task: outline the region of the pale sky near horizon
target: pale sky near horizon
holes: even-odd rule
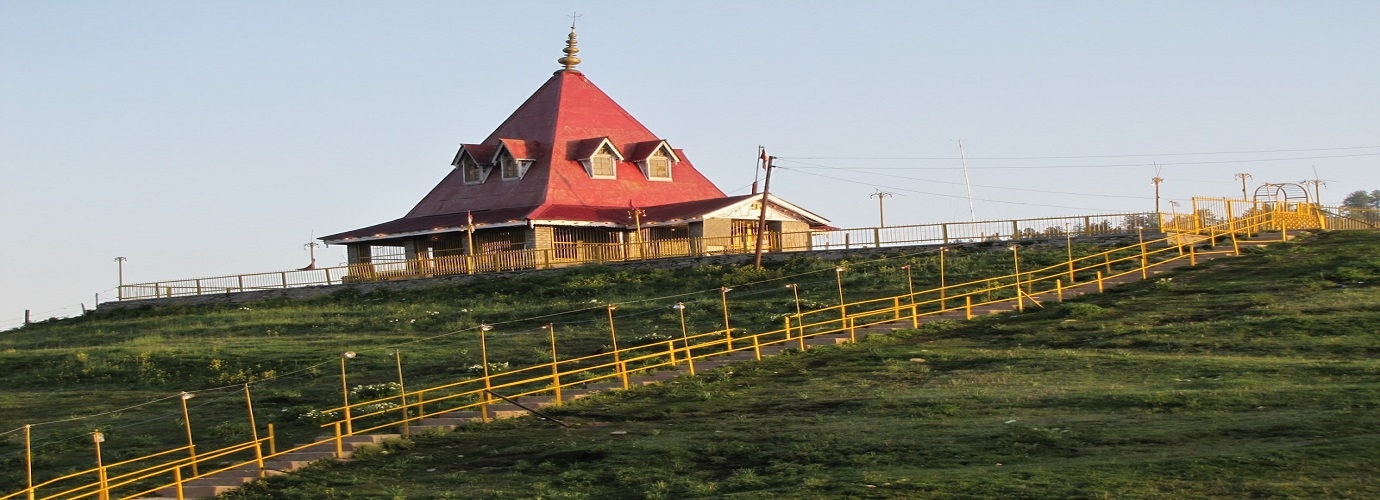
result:
[[[956,142],[963,140],[979,220],[1152,210],[1154,165],[1160,165],[1165,201],[1241,194],[1236,172],[1252,173],[1252,184],[1324,178],[1323,202],[1336,205],[1349,191],[1380,189],[1380,1],[905,2],[667,2],[45,1],[0,1],[0,314],[0,330],[20,326],[25,308],[40,318],[72,315],[114,295],[117,256],[127,257],[125,280],[135,282],[290,269],[306,265],[308,239],[399,218],[445,175],[458,143],[480,141],[556,70],[572,12],[579,11],[580,70],[650,129],[680,149],[725,192],[743,195],[752,181],[758,144],[781,159],[772,191],[847,228],[876,225],[876,189],[897,194],[886,202],[889,226],[969,219]],[[344,261],[343,246],[320,252],[322,266]]]

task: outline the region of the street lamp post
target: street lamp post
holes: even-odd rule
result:
[[[915,295],[913,283],[912,266],[908,264],[900,267],[906,271],[908,290],[909,303],[911,307],[911,314],[913,327],[918,328],[918,317],[917,312],[914,306],[915,302]]]
[[[794,302],[795,308],[797,312],[798,317],[802,312],[801,304],[798,291],[798,284],[785,284],[785,288],[791,289],[793,293]]]
[[[490,391],[492,387],[490,376],[490,365],[487,353],[487,344],[486,333],[492,330],[492,326],[485,324],[480,324],[478,328],[481,347],[481,368],[483,376],[483,382],[485,391],[481,399],[481,419],[485,422],[489,421],[488,405],[491,403],[491,395]]]
[[[840,312],[841,310],[841,318],[846,318],[846,308],[842,280],[842,274],[846,269],[840,266],[834,269],[836,273],[836,280],[838,293]]]
[[[194,394],[183,391],[179,396],[182,411],[184,418],[184,425],[187,438],[190,463],[192,469],[193,475],[199,475],[195,447],[187,402],[188,400],[193,398]]]
[[[356,357],[356,353],[352,351],[346,351],[340,355],[340,369],[342,386],[343,408],[345,419],[346,435],[353,435],[351,408],[349,400],[349,393],[346,369],[346,360]]]
[[[677,302],[672,308],[678,311],[682,333],[682,339],[685,350],[684,358],[688,366],[690,375],[694,376],[696,373],[694,365],[693,357],[688,338],[688,333],[685,316],[685,305],[681,302]]]
[[[727,342],[727,347],[729,351],[733,351],[733,344],[732,329],[730,325],[729,314],[729,308],[726,294],[734,289],[727,287],[720,287],[724,329]]]
[[[1147,248],[1144,240],[1143,231],[1143,226],[1137,226],[1137,230],[1140,253],[1140,263],[1142,279],[1148,279],[1147,263]]]
[[[1075,264],[1073,256],[1072,236],[1069,225],[1067,223],[1063,226],[1065,227],[1066,241],[1066,249],[1068,258],[1069,276],[1070,285],[1075,282]]]
[[[549,323],[540,328],[548,330],[551,350],[552,362],[552,371],[554,399],[556,404],[562,404],[562,387],[559,376],[559,365],[556,341],[556,330],[553,323]]]
[[[613,311],[618,307],[614,304],[607,305],[607,316],[609,324],[615,369],[621,379],[624,389],[628,389],[630,386],[629,381],[621,360],[621,355],[617,340],[616,331],[613,315]]]
[[[945,246],[940,246],[939,251],[940,299],[940,306],[942,311],[947,309],[947,304],[946,296],[947,292],[946,277],[946,263],[945,259],[948,252],[949,248]]]
[[[1018,311],[1023,311],[1023,294],[1021,286],[1021,273],[1019,263],[1019,245],[1013,245],[1009,248],[1013,253],[1013,257],[1015,272],[1015,287],[1018,303]]]

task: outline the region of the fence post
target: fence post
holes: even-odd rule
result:
[[[336,457],[340,459],[345,459],[344,455],[343,438],[341,430],[340,421],[336,421],[333,426],[335,439]]]
[[[324,269],[324,270],[326,278],[326,284],[329,285],[332,283],[331,272],[331,268],[328,267]]]
[[[943,244],[948,244],[949,240],[949,236],[948,225],[947,223],[940,223],[942,240]]]
[[[965,313],[966,319],[970,320],[974,318],[972,311],[972,295],[965,295]]]
[[[1012,239],[1013,241],[1021,239],[1020,238],[1019,222],[1016,220],[1012,220]]]
[[[855,318],[845,318],[846,326],[848,330],[850,341],[850,343],[856,343],[857,341],[856,337]]]
[[[1084,227],[1084,232],[1086,236],[1091,236],[1093,235],[1090,217],[1083,217]]]
[[[881,246],[880,228],[873,228],[874,248],[880,248]]]
[[[276,448],[276,435],[274,431],[274,424],[272,423],[267,424],[267,428],[269,448],[270,455],[273,455],[277,453]]]
[[[202,286],[201,279],[196,279],[195,281],[196,295],[199,295],[198,296],[202,294]]]
[[[238,279],[239,291],[242,292],[244,291],[244,276],[242,275],[238,275],[237,277]]]
[[[1062,279],[1056,279],[1056,287],[1057,300],[1060,304],[1064,301]]]
[[[759,361],[762,359],[759,340],[760,334],[751,335],[753,346],[755,359]]]
[[[1103,276],[1102,271],[1098,270],[1096,276],[1098,292],[1103,294],[1104,290]]]

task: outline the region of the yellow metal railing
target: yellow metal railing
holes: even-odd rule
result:
[[[552,249],[526,249],[415,259],[395,259],[322,268],[244,274],[119,285],[117,297],[120,301],[205,295],[220,295],[251,291],[276,290],[322,285],[533,269],[654,259],[754,253],[755,239],[749,236],[663,239],[617,243],[554,243]],[[1080,237],[1136,233],[1136,227],[1153,225],[1154,214],[1126,213],[1097,215],[969,222],[961,222],[768,234],[764,240],[764,252],[785,252],[1030,239],[1063,237],[1070,234]]]
[[[858,328],[907,321],[918,327],[924,318],[957,311],[972,319],[975,308],[1012,303],[1017,311],[1051,300],[1062,301],[1066,287],[1095,284],[1101,292],[1106,281],[1131,274],[1147,279],[1150,269],[1183,259],[1196,264],[1198,242],[1232,242],[1234,254],[1238,237],[1281,227],[1277,211],[1259,211],[1213,224],[1122,247],[1035,269],[1020,270],[1019,247],[1011,247],[1015,273],[888,297],[847,302],[841,276],[838,283],[840,304],[786,316],[780,329],[740,334],[728,328],[652,343],[562,360],[556,350],[554,325],[546,325],[552,340],[552,361],[370,400],[350,403],[322,411],[327,414],[337,412],[344,417],[321,425],[332,430],[331,438],[278,451],[272,424],[267,425],[267,437],[260,437],[252,420],[255,438],[207,452],[191,453],[192,446],[179,447],[111,464],[100,464],[100,432],[93,433],[98,467],[30,484],[23,490],[0,496],[0,500],[50,498],[109,498],[118,488],[123,498],[136,498],[170,487],[179,493],[188,481],[235,469],[252,469],[264,473],[266,460],[333,443],[336,456],[345,456],[345,437],[400,428],[404,433],[422,419],[472,409],[486,422],[499,393],[509,398],[550,395],[558,405],[575,386],[605,382],[627,389],[631,374],[685,366],[694,375],[696,361],[746,351],[761,360],[763,346],[807,347],[807,338],[844,333],[855,342]],[[129,491],[139,481],[168,481],[152,489]],[[610,335],[617,346],[613,306],[609,306]],[[1183,245],[1183,235],[1192,233],[1195,244]],[[26,453],[26,467],[32,470],[32,454]],[[252,404],[247,385],[245,392],[252,419]],[[399,384],[403,366],[398,355]],[[491,366],[485,353],[482,366]],[[153,465],[147,462],[176,457]]]

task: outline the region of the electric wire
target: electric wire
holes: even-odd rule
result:
[[[1031,169],[1088,169],[1162,166],[1179,166],[1250,163],[1305,160],[1380,156],[1380,153],[1360,153],[1356,154],[1278,158],[1269,158],[1184,162],[1125,163],[1120,164],[1080,165],[1035,165],[1013,166],[976,166],[968,167],[969,170]],[[945,160],[958,158],[870,158],[864,157],[834,158],[801,157],[794,160],[806,159],[815,160],[825,159],[842,160]],[[865,167],[866,169],[885,170],[963,170],[962,166],[944,166],[940,167]],[[861,168],[829,167],[848,170]],[[782,160],[792,160],[792,158],[778,158]],[[967,158],[971,161],[975,158]]]
[[[969,160],[1025,160],[1068,159],[1117,158],[1174,156],[1191,156],[1241,154],[1284,153],[1303,152],[1337,151],[1371,149],[1376,149],[1380,146],[1352,146],[1348,147],[1262,150],[1238,151],[1223,151],[1184,153],[1151,153],[1100,155],[1006,157],[965,157]],[[823,160],[846,159],[887,160],[959,160],[964,159],[959,157],[796,157],[775,157],[779,159],[802,159]]]

